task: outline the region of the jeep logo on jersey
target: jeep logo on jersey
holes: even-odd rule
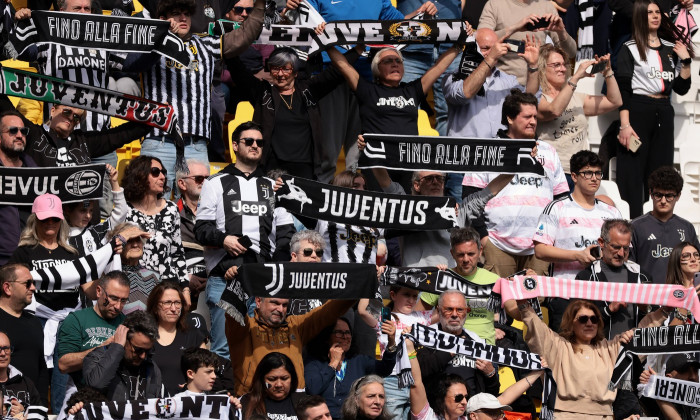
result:
[[[82,170],[84,171],[77,172],[69,176],[65,183],[65,187],[67,191],[75,196],[81,197],[88,195],[96,190],[101,184],[101,175],[97,172],[93,170]]]
[[[231,208],[233,212],[243,215],[261,217],[269,213],[269,204],[265,201],[247,201],[233,200]]]

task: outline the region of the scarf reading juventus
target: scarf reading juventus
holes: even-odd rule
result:
[[[133,18],[129,16],[115,16],[62,12],[56,12],[33,10],[30,19],[25,19],[18,22],[10,39],[20,54],[32,44],[58,44],[73,47],[125,52],[148,53],[152,51],[173,60],[186,67],[191,64],[183,40],[169,32],[170,23],[164,20],[156,19]]]
[[[412,171],[436,171],[461,173],[470,172],[517,173],[532,173],[544,176],[544,168],[530,155],[536,144],[536,140],[484,139],[449,137],[402,136],[378,134],[363,134],[366,145],[359,157],[358,168],[381,168]]]
[[[230,406],[229,395],[189,395],[185,394],[168,398],[156,398],[140,400],[120,401],[110,401],[90,403],[86,403],[81,411],[72,416],[68,416],[68,420],[101,420],[105,419],[120,420],[195,419],[211,419],[228,420],[230,416]]]
[[[380,277],[380,284],[384,286],[391,286],[396,285],[434,294],[438,294],[450,290],[457,290],[463,293],[467,299],[488,299],[491,294],[492,285],[482,285],[471,282],[458,274],[452,270],[440,270],[435,267],[387,267]]]
[[[700,383],[696,382],[681,380],[662,376],[652,375],[647,384],[640,384],[639,388],[642,396],[648,397],[654,399],[693,407],[700,408]]]
[[[292,213],[310,218],[365,227],[408,230],[439,230],[452,228],[458,226],[458,219],[455,211],[456,201],[450,197],[438,197],[397,195],[351,189],[321,183],[298,177],[283,175],[284,184],[276,193],[277,205],[285,208]]]
[[[31,205],[36,197],[43,194],[53,194],[59,197],[63,203],[81,202],[87,200],[101,199],[102,195],[102,187],[104,179],[105,168],[104,164],[91,164],[82,166],[45,168],[31,167],[0,167],[0,205]]]
[[[247,312],[245,303],[248,296],[263,297],[321,299],[344,299],[375,298],[378,290],[376,267],[372,264],[346,263],[312,263],[291,262],[283,263],[244,264],[239,267],[238,275],[227,284],[218,306],[243,325],[244,316]]]
[[[632,366],[633,360],[633,355],[666,354],[696,352],[700,350],[700,324],[683,324],[683,325],[642,328],[635,329],[632,340],[621,348],[616,361],[611,380],[608,386],[609,389],[614,389]]]
[[[700,315],[700,303],[693,287],[688,288],[678,285],[596,282],[540,276],[515,276],[513,281],[502,278],[498,280],[494,286],[488,305],[490,311],[504,313],[502,307],[505,302],[513,299],[518,300],[542,297],[559,297],[569,299],[574,298],[610,302],[614,301],[641,304],[649,304],[689,309],[698,320]]]
[[[486,360],[501,365],[529,370],[544,370],[545,373],[543,379],[544,386],[543,391],[541,419],[552,420],[556,398],[556,383],[549,368],[543,368],[539,354],[519,350],[503,348],[464,338],[422,325],[414,324],[411,339],[418,345],[450,353],[464,355],[471,358]]]

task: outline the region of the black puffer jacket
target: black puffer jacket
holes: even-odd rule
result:
[[[15,398],[26,408],[30,406],[42,405],[40,395],[33,382],[22,374],[19,370],[10,365],[8,367],[8,380],[5,382],[0,382],[0,389],[5,399],[11,398]]]

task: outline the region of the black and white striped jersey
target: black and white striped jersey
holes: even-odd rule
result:
[[[372,228],[356,226],[348,224],[341,224],[329,221],[318,220],[316,230],[323,236],[325,243],[323,262],[338,262],[367,263],[376,264],[376,259],[377,247],[380,235],[383,235],[383,229]]]
[[[121,71],[126,54],[115,54],[101,50],[71,47],[54,44],[39,44],[37,54],[37,62],[41,73],[63,79],[96,87],[106,88],[108,83],[108,74],[110,69]],[[110,116],[92,112],[87,112],[85,121],[78,127],[84,131],[100,131],[110,127]]]
[[[157,102],[171,104],[175,109],[180,129],[182,134],[204,137],[210,139],[211,108],[210,103],[211,93],[216,59],[221,58],[221,38],[215,37],[200,37],[193,35],[190,40],[185,42],[187,52],[191,62],[190,66],[186,67],[170,59],[163,57],[149,70],[144,73],[143,88],[145,97]],[[153,135],[158,136],[166,134],[158,129],[153,129]]]
[[[272,260],[278,246],[288,246],[291,235],[295,232],[291,215],[282,208],[275,208],[274,182],[264,176],[260,168],[247,177],[232,164],[222,171],[211,177],[204,183],[200,197],[200,203],[196,218],[195,235],[197,241],[205,247],[205,259],[208,273],[219,263],[226,253],[222,246],[226,235],[247,236],[251,241],[250,249],[267,261]]]

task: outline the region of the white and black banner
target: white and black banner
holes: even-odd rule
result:
[[[31,206],[36,197],[43,194],[52,194],[58,196],[63,203],[81,202],[87,200],[101,199],[105,172],[105,164],[89,164],[80,166],[66,167],[8,167],[0,166],[0,205]]]
[[[543,368],[540,355],[520,350],[503,348],[461,337],[420,324],[414,324],[411,339],[418,345],[454,354],[464,355],[470,358],[485,360],[500,365],[529,370],[545,370],[543,381],[544,385],[543,391],[541,419],[552,420],[556,398],[556,383],[549,368]]]
[[[544,176],[544,169],[536,159],[531,156],[532,149],[536,146],[536,140],[488,139],[449,137],[403,136],[376,134],[363,134],[366,145],[359,158],[358,167],[363,169],[376,167],[389,169],[411,171],[435,171],[461,173],[469,172],[516,173],[531,173]]]
[[[638,328],[634,330],[633,337],[630,342],[621,347],[616,361],[611,380],[608,386],[609,389],[614,389],[633,365],[633,355],[689,353],[700,351],[700,324],[684,324],[682,325],[647,328]]]
[[[439,230],[452,228],[458,226],[455,198],[449,197],[440,197],[397,195],[339,187],[288,175],[283,175],[284,184],[276,193],[277,205],[285,208],[292,213],[306,217],[339,223],[374,228],[410,230]]]
[[[168,20],[136,18],[128,16],[113,16],[64,12],[56,12],[33,10],[30,19],[25,19],[18,22],[11,37],[16,50],[21,53],[30,45],[46,43],[109,51],[147,53],[153,51],[173,60],[186,67],[191,63],[185,45],[181,39],[169,31],[170,24]]]
[[[640,384],[639,387],[641,396],[682,405],[700,408],[700,383],[691,381],[682,380],[656,375],[652,375],[647,384]]]
[[[118,267],[112,267],[112,269],[121,269],[121,259],[113,259],[115,242],[113,239],[112,241],[102,246],[96,250],[76,260],[61,264],[31,271],[31,276],[34,281],[38,293],[49,291],[74,289],[83,284],[93,281],[98,280],[101,275],[106,272],[111,263],[113,264],[117,263]]]
[[[487,299],[491,296],[492,285],[482,285],[471,282],[452,270],[440,270],[436,267],[387,267],[380,277],[380,284],[384,286],[391,286],[396,285],[435,294],[440,294],[449,290],[457,290],[461,292],[469,299]]]
[[[185,395],[168,398],[159,398],[139,400],[119,401],[110,401],[91,403],[86,403],[81,411],[74,415],[68,417],[68,420],[144,420],[167,419],[212,419],[227,420],[231,418],[231,407],[228,395]]]

